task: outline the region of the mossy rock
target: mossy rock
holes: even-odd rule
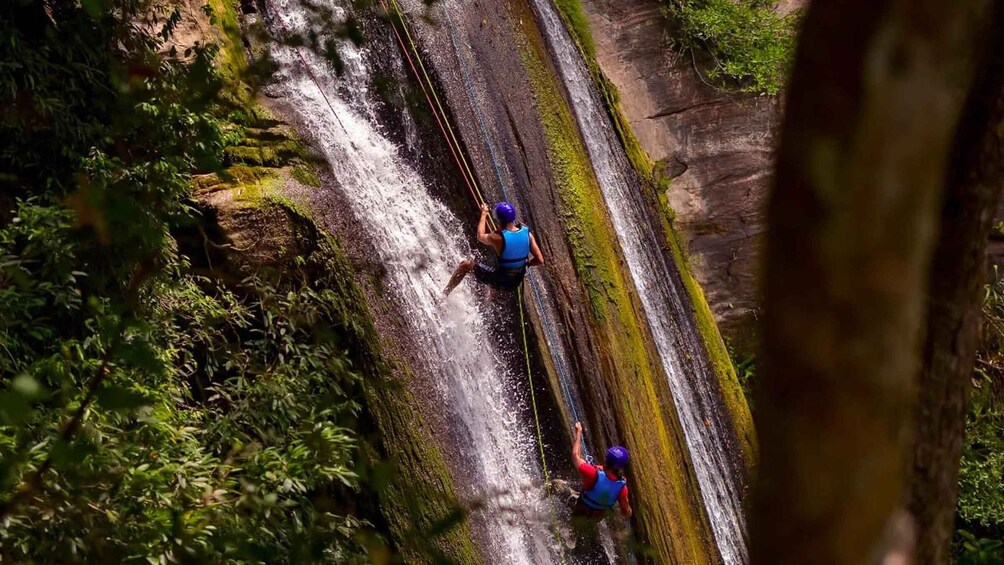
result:
[[[245,164],[272,167],[280,167],[303,160],[305,154],[303,148],[294,139],[273,143],[262,143],[254,145],[240,145],[227,148],[224,152],[226,162],[234,164]]]
[[[614,415],[622,437],[634,455],[631,478],[638,506],[637,519],[643,542],[648,541],[661,562],[715,563],[717,559],[710,529],[702,508],[667,382],[653,360],[658,358],[648,331],[636,314],[641,308],[629,289],[634,287],[622,261],[616,233],[604,207],[593,204],[604,200],[571,109],[562,93],[536,25],[524,24],[520,41],[524,67],[533,89],[535,106],[546,137],[549,163],[558,196],[559,214],[568,237],[576,270],[591,310],[606,388],[617,404]]]
[[[297,165],[292,170],[292,176],[299,182],[307,186],[316,187],[321,187],[321,181],[319,177],[312,167],[305,165]]]
[[[654,189],[668,246],[692,304],[698,330],[723,392],[723,399],[729,410],[736,435],[741,441],[744,462],[748,475],[752,476],[757,450],[756,434],[747,401],[728,352],[702,289],[690,271],[688,257],[672,225],[676,216],[664,194],[670,181],[665,165],[657,166],[642,148],[620,106],[620,93],[599,67],[590,28],[579,0],[556,0],[556,6],[576,42],[587,64],[596,86],[603,96],[609,114],[630,161],[642,180]]]
[[[357,469],[363,485],[360,500],[376,497],[375,515],[361,515],[378,526],[377,535],[361,533],[372,553],[390,559],[397,553],[405,563],[431,563],[436,562],[481,563],[468,523],[461,519],[466,515],[454,491],[451,475],[407,385],[411,378],[406,368],[386,357],[363,294],[354,280],[355,274],[336,241],[317,225],[306,210],[278,192],[249,207],[233,201],[230,207],[216,208],[208,214],[219,228],[204,230],[220,236],[209,244],[226,252],[222,259],[211,265],[215,276],[239,284],[248,272],[275,272],[285,279],[300,279],[315,289],[334,291],[326,294],[342,317],[336,330],[349,336],[348,350],[355,368],[366,376],[362,381],[363,410],[360,415],[362,443]]]
[[[478,563],[482,561],[466,521],[454,522],[461,507],[454,490],[452,478],[437,445],[407,389],[408,371],[386,357],[364,297],[354,278],[355,274],[335,240],[316,225],[307,207],[284,193],[290,177],[307,186],[321,185],[312,155],[290,127],[275,118],[272,113],[245,95],[250,91],[242,79],[247,68],[234,0],[210,0],[216,23],[225,33],[217,63],[230,83],[227,87],[242,108],[231,117],[244,134],[240,144],[225,149],[225,170],[194,177],[195,192],[213,225],[199,230],[200,242],[207,250],[208,267],[216,276],[227,277],[238,285],[249,271],[273,271],[285,278],[296,277],[316,288],[334,291],[327,294],[342,315],[339,329],[351,337],[349,351],[356,369],[367,375],[363,382],[364,409],[360,419],[371,425],[361,449],[368,468],[374,469],[393,459],[397,472],[386,480],[377,480],[372,472],[365,475],[360,500],[376,497],[379,511],[368,518],[380,530],[373,539],[392,538],[391,547],[372,545],[374,559],[397,552],[405,563],[441,562]]]

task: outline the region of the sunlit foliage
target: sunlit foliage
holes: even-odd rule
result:
[[[678,29],[673,37],[684,49],[709,54],[712,62],[710,69],[700,65],[697,70],[721,85],[756,93],[777,94],[783,86],[794,57],[798,15],[782,16],[775,11],[772,2],[760,0],[664,0],[666,13]]]
[[[0,557],[3,561],[174,562],[345,562],[360,556],[350,494],[358,483],[352,464],[357,441],[351,429],[359,411],[359,373],[348,352],[353,323],[326,277],[332,270],[321,253],[304,260],[314,276],[275,278],[266,273],[224,285],[197,252],[207,244],[190,177],[225,166],[226,148],[241,140],[249,109],[234,105],[214,64],[219,49],[206,43],[180,54],[167,48],[180,14],[143,0],[13,0],[0,7],[0,280]]]
[[[983,340],[977,358],[969,413],[967,419],[964,449],[961,467],[957,508],[962,526],[975,532],[961,531],[957,546],[958,553],[973,563],[1004,563],[1004,553],[999,542],[995,544],[989,540],[1004,540],[1004,279],[998,278],[995,283],[987,286],[984,304]]]

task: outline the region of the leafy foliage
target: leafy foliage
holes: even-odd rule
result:
[[[757,383],[758,364],[756,355],[739,355],[730,345],[728,348],[729,357],[735,369],[737,377],[745,398],[750,407],[751,411],[755,409],[754,403],[754,388]]]
[[[967,529],[978,531],[997,539],[1004,539],[1004,278],[997,278],[995,283],[987,286],[984,304],[984,322],[982,343],[977,358],[970,409],[966,426],[966,438],[961,465],[957,509],[959,517]],[[999,547],[993,550],[1000,560]],[[977,541],[968,539],[971,546]],[[991,561],[971,561],[982,563]]]
[[[217,46],[201,45],[179,54],[168,45],[181,16],[140,0],[87,0],[80,3],[16,0],[0,9],[0,108],[0,167],[5,197],[0,196],[0,505],[0,559],[14,562],[121,561],[348,562],[362,555],[352,497],[359,483],[354,461],[358,447],[354,430],[361,408],[357,337],[362,331],[334,277],[336,250],[324,241],[301,263],[313,276],[277,278],[263,273],[228,286],[199,266],[204,259],[186,253],[185,238],[202,231],[204,221],[191,195],[192,174],[218,170],[242,134],[249,109],[236,106],[216,68]]]
[[[708,53],[714,64],[707,72],[708,76],[725,84],[736,86],[744,91],[775,95],[781,90],[794,56],[798,15],[780,16],[773,10],[773,2],[762,0],[665,0],[665,14],[679,27],[675,37],[683,48]]]
[[[980,538],[965,530],[960,530],[958,534],[959,540],[956,546],[956,552],[959,556],[956,561],[957,565],[1004,565],[1004,543],[999,540]]]

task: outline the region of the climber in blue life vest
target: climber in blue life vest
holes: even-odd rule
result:
[[[479,282],[500,290],[515,290],[522,282],[528,267],[543,265],[543,257],[533,235],[527,226],[516,222],[516,211],[513,205],[507,202],[499,202],[494,209],[495,217],[501,227],[496,233],[489,232],[487,225],[489,210],[487,204],[482,204],[481,215],[477,229],[477,238],[479,242],[493,248],[497,256],[497,266],[492,266],[469,259],[461,262],[444,290],[444,295],[449,295],[471,270]]]
[[[576,421],[575,428],[575,435],[572,448],[572,457],[582,479],[582,489],[573,508],[573,515],[599,521],[605,516],[607,511],[618,505],[623,517],[630,518],[632,514],[624,471],[629,459],[628,451],[624,447],[614,446],[607,450],[604,466],[594,465],[583,458],[581,453],[582,437],[582,424]]]

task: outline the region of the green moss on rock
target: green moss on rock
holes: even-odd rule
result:
[[[699,502],[682,437],[665,380],[650,361],[655,355],[647,329],[638,323],[638,306],[629,291],[632,286],[621,262],[615,231],[603,207],[594,204],[604,201],[570,108],[562,95],[553,70],[548,64],[542,41],[535,27],[524,25],[520,42],[524,66],[534,92],[535,105],[546,136],[553,180],[558,193],[561,218],[570,242],[575,266],[590,305],[595,328],[600,339],[600,357],[605,359],[607,388],[619,404],[616,410],[618,426],[634,456],[631,480],[638,502],[638,520],[643,536],[664,562],[716,563],[709,528]]]
[[[756,457],[756,435],[751,414],[733,365],[703,291],[691,272],[684,248],[672,225],[675,215],[664,194],[669,182],[659,173],[650,158],[641,146],[620,107],[619,94],[615,86],[604,74],[598,64],[589,26],[579,0],[560,0],[557,5],[562,16],[577,42],[598,89],[603,95],[609,113],[630,161],[647,187],[656,191],[659,208],[665,212],[661,218],[666,239],[694,310],[695,318],[705,349],[715,371],[737,436],[740,440],[745,464],[748,471],[752,472]]]
[[[689,263],[678,236],[664,217],[664,230],[672,255],[693,307],[696,324],[709,359],[715,372],[722,391],[722,397],[731,417],[731,422],[739,441],[748,478],[752,479],[755,468],[758,449],[755,427],[746,396],[711,310],[701,287],[690,271]]]
[[[308,186],[320,186],[315,160],[291,128],[274,119],[269,111],[247,95],[250,91],[241,76],[247,67],[234,0],[211,0],[213,23],[222,29],[221,54],[216,60],[227,80],[230,94],[242,103],[243,112],[233,115],[242,140],[225,150],[226,169],[194,178],[196,193],[211,206],[226,207],[229,220],[248,223],[266,218],[284,224],[287,230],[272,226],[267,237],[276,236],[274,253],[261,253],[260,245],[249,245],[243,252],[248,260],[289,262],[270,266],[290,276],[304,276],[313,286],[334,292],[326,293],[339,315],[338,331],[350,336],[349,354],[356,369],[365,375],[361,390],[364,406],[359,430],[365,439],[357,467],[362,480],[361,505],[374,496],[379,510],[370,546],[373,562],[436,563],[482,563],[469,528],[453,487],[453,481],[439,447],[407,387],[411,377],[406,368],[386,356],[365,299],[336,240],[315,224],[309,206],[285,193],[290,177]],[[259,226],[241,226],[261,237]],[[380,539],[389,534],[391,541],[389,545]]]
[[[321,187],[321,180],[313,168],[306,165],[298,165],[293,168],[292,173],[293,178],[305,185],[313,187]]]
[[[301,161],[304,156],[302,147],[294,140],[288,139],[280,142],[258,143],[254,145],[239,145],[227,148],[225,152],[225,157],[229,162],[271,167],[280,167]]]
[[[208,0],[207,4],[211,10],[211,16],[210,21],[221,33],[218,41],[219,53],[216,64],[222,75],[231,85],[230,92],[240,100],[246,102],[252,102],[249,95],[250,89],[242,81],[242,77],[248,66],[247,58],[244,50],[242,32],[237,15],[238,11],[239,0]]]
[[[579,0],[555,0],[555,5],[566,24],[573,37],[587,56],[588,60],[596,60],[596,48],[588,18]]]
[[[653,163],[641,146],[621,108],[619,92],[613,84],[605,75],[597,62],[596,49],[589,22],[580,0],[556,0],[555,5],[573,39],[576,43],[595,83],[602,96],[611,119],[630,160],[637,171],[647,179],[652,179]]]

